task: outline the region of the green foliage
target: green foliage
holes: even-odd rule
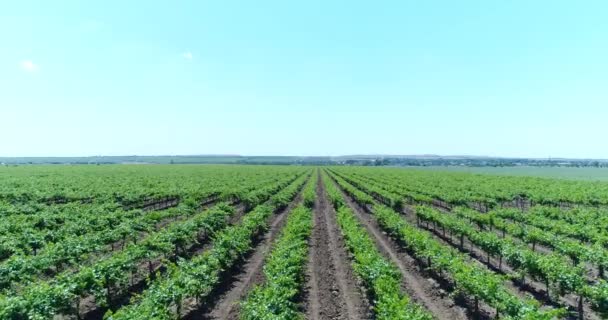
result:
[[[344,205],[338,207],[337,221],[348,248],[353,255],[353,265],[355,273],[362,279],[369,293],[373,298],[375,319],[407,319],[428,320],[433,318],[427,311],[410,301],[409,297],[401,291],[400,285],[401,281],[401,276],[396,266],[384,258],[378,250],[364,228],[360,226],[352,211]],[[343,198],[335,186],[325,175],[324,182],[331,198],[338,197]],[[340,202],[332,200],[333,204]]]
[[[354,270],[363,280],[366,286],[374,298],[374,311],[377,319],[432,319],[432,316],[426,311],[417,305],[411,302],[407,296],[401,292],[400,288],[401,278],[400,274],[395,265],[386,260],[379,252],[376,248],[374,243],[369,237],[366,230],[359,225],[351,210],[345,207],[338,208],[338,223],[345,238],[347,246],[354,256]]]
[[[236,234],[244,229],[229,229],[235,234],[233,238],[216,236],[215,243],[221,243],[213,255],[199,265],[186,263],[181,258],[187,247],[201,240],[207,239],[227,227],[228,217],[233,214],[234,208],[226,203],[220,203],[208,210],[201,212],[191,204],[180,203],[176,208],[150,212],[139,219],[135,215],[130,220],[126,220],[135,232],[144,232],[145,238],[133,237],[133,243],[125,243],[123,250],[118,250],[90,265],[84,264],[80,268],[61,272],[48,281],[33,281],[37,270],[45,270],[45,265],[52,265],[54,260],[41,258],[46,257],[43,251],[35,256],[29,256],[20,264],[21,268],[1,268],[6,264],[0,264],[0,272],[4,272],[7,276],[4,283],[18,285],[19,295],[0,296],[0,315],[8,315],[0,318],[15,319],[27,318],[38,319],[49,319],[58,314],[77,314],[76,305],[81,297],[93,295],[97,304],[105,307],[114,296],[123,294],[135,273],[148,270],[140,270],[142,263],[159,259],[169,266],[168,273],[178,280],[189,282],[185,291],[177,292],[181,295],[195,293],[199,295],[207,294],[213,281],[214,272],[199,274],[202,270],[216,270],[211,267],[219,266],[218,273],[225,268],[230,258],[238,258],[238,253],[246,251],[248,244],[241,233],[240,243],[229,243],[236,238]],[[292,198],[306,179],[305,170],[296,175],[288,174],[267,179],[257,174],[249,180],[248,190],[257,191],[255,187],[258,183],[273,186],[264,189],[266,193],[257,197],[261,203],[275,194]],[[259,218],[275,211],[275,206],[257,206],[252,218],[242,219],[248,231],[257,232],[263,229],[256,229],[250,225],[264,227]],[[77,243],[68,242],[64,240],[58,244],[72,250],[63,252],[62,259],[82,255],[83,242]],[[158,285],[163,278],[158,278],[145,293],[154,301],[169,291],[162,291],[173,286]],[[189,277],[195,276],[208,277],[207,282],[200,284]],[[162,257],[173,257],[180,259],[176,265],[172,265]],[[156,230],[155,224],[165,220],[168,224],[162,229]],[[127,229],[120,227],[114,229],[122,236]],[[80,239],[98,239],[85,233]],[[189,261],[199,262],[203,255]],[[149,314],[156,314],[157,309],[152,308]],[[231,248],[222,255],[220,251],[226,248]],[[175,303],[179,297],[175,296],[171,303]],[[113,230],[105,230],[105,233],[112,234]],[[12,287],[8,287],[4,290],[12,292]],[[42,261],[36,265],[30,261]],[[177,276],[183,271],[184,278]],[[175,221],[179,217],[183,219]],[[52,244],[47,248],[53,248]]]
[[[352,257],[353,268],[371,297],[376,319],[430,319],[430,313],[411,301],[401,289],[402,283],[398,269],[377,250],[375,244],[347,206],[343,192],[376,217],[381,228],[437,275],[454,284],[454,294],[461,294],[495,308],[503,319],[549,319],[563,315],[563,309],[541,308],[538,302],[513,295],[505,288],[504,279],[524,276],[547,284],[553,297],[579,296],[600,312],[608,311],[608,287],[603,273],[608,266],[608,184],[528,178],[501,177],[382,168],[332,167],[317,171],[302,167],[258,166],[92,166],[0,168],[0,319],[32,319],[75,318],[78,314],[80,300],[93,298],[98,307],[106,308],[119,299],[131,298],[131,303],[106,315],[110,319],[179,319],[185,300],[206,298],[216,287],[224,273],[251,249],[253,239],[265,231],[269,216],[287,206],[302,189],[303,206],[294,210],[266,262],[264,271],[267,281],[252,291],[243,304],[243,317],[247,319],[295,319],[302,318],[295,299],[301,290],[311,224],[310,210],[314,208],[319,176],[337,214],[338,223]],[[409,223],[400,215],[402,211],[416,216],[420,224],[432,225],[435,232],[449,232],[457,248],[460,238],[469,240],[489,257],[498,258],[510,267],[507,276],[502,276],[470,261],[470,257],[434,239],[429,232]],[[132,297],[128,289],[134,280],[145,282],[143,293]],[[247,212],[238,225],[228,226],[237,204],[239,209]],[[192,257],[190,248],[204,242],[208,249]],[[155,275],[147,266],[152,261],[165,267]],[[586,270],[590,266],[594,266],[593,275]]]
[[[263,285],[254,288],[242,304],[240,318],[246,320],[273,319],[304,319],[295,302],[295,298],[300,291],[303,281],[304,268],[308,257],[308,240],[312,227],[312,214],[309,208],[297,207],[292,211],[282,232],[266,261],[264,268],[265,281]]]
[[[240,224],[228,228],[216,235],[211,249],[190,260],[181,260],[175,267],[171,268],[166,276],[152,282],[149,288],[132,304],[120,309],[116,313],[107,315],[106,319],[173,319],[179,316],[179,309],[185,298],[190,297],[202,298],[208,295],[219,281],[221,271],[229,267],[238,259],[250,250],[252,238],[266,227],[267,218],[272,214],[275,208],[265,205],[261,205],[245,216]],[[176,306],[176,312],[172,306]]]
[[[295,180],[295,181],[270,199],[268,205],[257,206],[252,212],[247,214],[238,225],[228,227],[215,237],[212,248],[201,255],[188,260],[181,260],[176,267],[170,269],[169,274],[153,282],[147,290],[133,303],[119,310],[115,313],[106,315],[107,319],[115,320],[120,319],[168,319],[179,318],[182,304],[185,298],[195,298],[200,299],[208,296],[219,281],[221,272],[229,268],[245,254],[251,250],[253,238],[267,228],[268,218],[272,213],[284,206],[285,199],[292,200],[309,177],[304,176]]]
[[[318,179],[318,173],[316,169],[310,180],[304,189],[303,194],[303,201],[305,206],[312,209],[313,208],[315,204],[316,194]]]
[[[433,270],[447,274],[454,283],[457,291],[485,302],[494,307],[506,318],[513,319],[551,319],[563,313],[563,310],[552,310],[548,311],[540,310],[537,304],[531,301],[524,301],[511,294],[503,285],[504,279],[490,271],[475,264],[468,263],[465,257],[456,250],[443,245],[432,237],[429,233],[412,226],[396,212],[387,206],[375,204],[372,209],[372,213],[377,219],[380,226],[393,237],[398,240],[416,255],[421,260],[427,262],[427,267]],[[337,179],[342,187],[359,202],[357,189],[344,180]]]

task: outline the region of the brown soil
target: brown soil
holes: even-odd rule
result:
[[[465,307],[463,301],[459,301],[451,297],[446,290],[445,286],[432,279],[417,261],[406,252],[400,248],[399,244],[392,240],[386,233],[382,232],[375,219],[345,193],[342,193],[348,205],[353,211],[361,223],[366,229],[371,237],[376,243],[379,250],[397,266],[401,273],[403,278],[403,287],[412,300],[428,309],[437,319],[448,319],[452,320],[461,319],[471,319],[476,318]]]
[[[361,282],[354,273],[351,264],[352,258],[348,251],[336,220],[336,213],[329,200],[319,171],[319,177],[316,187],[316,197],[313,213],[314,225],[310,239],[310,248],[303,289],[298,297],[298,302],[307,320],[341,320],[374,319],[370,300]],[[463,320],[495,318],[495,310],[482,303],[479,314],[475,312],[473,301],[456,293],[448,276],[435,273],[426,269],[425,261],[420,261],[399,242],[386,234],[378,224],[369,207],[360,206],[354,199],[343,192],[344,199],[383,255],[396,265],[402,276],[401,288],[413,301],[427,309],[437,319]],[[208,298],[200,302],[191,299],[184,301],[182,308],[183,319],[238,319],[240,303],[255,286],[264,282],[263,267],[267,256],[293,208],[302,202],[302,189],[285,209],[279,210],[268,219],[268,231],[262,232],[254,239],[252,250],[231,268],[223,272],[221,281]],[[422,224],[417,227],[428,231],[437,241],[466,253],[469,262],[489,269],[498,274],[513,275],[514,271],[503,261],[500,267],[498,258],[486,256],[485,252],[465,238],[464,247],[460,247],[460,240],[431,225]],[[518,279],[505,282],[505,288],[519,297],[531,297],[537,300],[545,307],[567,307],[571,313],[567,319],[576,319],[577,297],[569,295],[550,301],[547,297],[545,285],[526,277],[524,282]],[[139,264],[130,284],[122,293],[115,292],[110,307],[116,309],[129,303],[129,299],[147,288],[149,271],[165,273],[165,264],[161,258]],[[87,296],[79,301],[80,316],[84,319],[101,319],[108,308],[96,306],[94,296]],[[211,246],[208,235],[201,235],[198,241],[180,251],[178,256],[188,259],[205,251]],[[179,204],[177,197],[146,201],[139,208],[147,211],[165,209]],[[229,219],[229,224],[235,224],[239,222],[247,210],[244,204],[232,203],[238,209]],[[603,318],[585,302],[585,320],[597,320]],[[411,206],[406,205],[403,213],[407,221],[416,226],[417,220]],[[183,216],[159,221],[155,226],[160,230],[175,221],[189,218]],[[451,205],[436,199],[432,205],[444,212],[450,212]],[[202,210],[217,204],[217,197],[211,197],[200,202]],[[546,253],[552,252],[551,248],[537,245],[535,250]],[[483,212],[486,208],[474,203],[472,207]],[[111,245],[117,249],[123,246],[122,240]],[[525,202],[512,204],[522,208],[527,207]],[[56,319],[70,319],[74,317],[58,315]],[[103,257],[112,253],[106,252],[95,257]],[[141,233],[139,237],[146,237],[147,233]],[[172,255],[168,260],[176,260]]]
[[[172,207],[176,207],[179,203],[179,199],[177,198],[170,198],[168,199],[162,200],[146,204],[142,206],[138,207],[139,208],[145,211],[162,210]]]
[[[269,230],[256,241],[256,245],[252,252],[246,257],[244,261],[235,263],[235,267],[228,271],[222,282],[211,296],[210,300],[198,307],[193,300],[184,310],[186,315],[183,319],[238,319],[239,306],[238,304],[254,286],[264,281],[263,268],[266,255],[271,249],[272,244],[279,234],[286,221],[286,218],[290,211],[303,201],[301,189],[297,196],[287,207],[271,217]]]
[[[314,226],[310,243],[311,247],[307,269],[307,281],[304,295],[306,299],[304,303],[307,318],[317,320],[344,319],[368,319],[372,317],[368,302],[352,271],[347,251],[335,219],[335,212],[328,200],[323,183],[319,174],[314,211]]]

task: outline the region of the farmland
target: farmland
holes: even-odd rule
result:
[[[603,319],[608,317],[608,183],[405,169],[344,166],[152,165],[75,166],[0,167],[0,319],[425,319]]]
[[[530,166],[508,166],[503,167],[481,166],[476,167],[460,166],[430,166],[428,167],[418,167],[415,169],[463,172],[482,174],[516,176],[535,176],[539,177],[563,179],[574,180],[603,181],[608,181],[608,169],[601,167],[552,167]]]

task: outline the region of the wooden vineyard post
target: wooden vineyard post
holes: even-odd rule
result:
[[[503,259],[502,252],[499,256],[499,270],[502,270],[502,261]]]
[[[464,250],[464,235],[462,234],[460,234],[460,244],[461,250],[465,251]]]

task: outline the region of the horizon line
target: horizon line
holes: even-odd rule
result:
[[[371,154],[354,154],[332,155],[255,155],[233,154],[165,154],[143,155],[139,154],[115,155],[91,155],[69,156],[0,156],[0,159],[30,158],[34,159],[39,158],[54,158],[58,159],[65,158],[109,158],[132,157],[237,157],[244,158],[251,157],[270,158],[274,157],[291,158],[331,158],[360,157],[400,158],[418,158],[422,157],[435,158],[481,159],[502,159],[507,160],[511,159],[522,160],[543,160],[554,161],[565,160],[596,161],[608,161],[606,158],[583,158],[561,157],[544,157],[498,156],[476,155],[456,155],[426,154]]]

